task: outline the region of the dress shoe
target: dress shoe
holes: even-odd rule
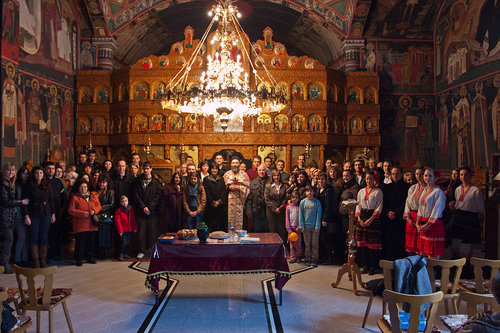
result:
[[[83,265],[82,261],[79,260],[76,262],[76,266],[82,266]]]
[[[95,259],[87,259],[86,263],[87,262],[89,264],[96,264],[97,263]]]

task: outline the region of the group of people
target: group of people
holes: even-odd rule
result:
[[[95,159],[95,152],[80,153],[77,165],[66,167],[65,162],[46,162],[43,167],[19,168],[9,164],[3,171],[1,186],[1,227],[3,237],[2,262],[7,273],[12,272],[11,262],[26,266],[29,252],[35,267],[47,266],[47,256],[57,258],[61,253],[61,247],[68,242],[70,229],[75,234],[75,264],[96,263],[96,258],[105,258],[112,249],[119,260],[129,258],[129,246],[133,234],[137,232],[138,259],[150,254],[151,248],[160,234],[186,228],[194,229],[203,221],[211,231],[228,231],[228,223],[234,223],[236,229],[248,229],[251,233],[273,232],[279,235],[288,248],[291,262],[342,264],[346,259],[346,243],[350,210],[342,203],[350,199],[356,200],[354,237],[360,253],[358,257],[365,273],[374,274],[380,271],[378,263],[381,258],[393,260],[415,253],[431,257],[439,257],[444,253],[445,243],[450,238],[454,256],[471,257],[473,246],[481,241],[481,222],[484,211],[483,193],[471,183],[471,170],[467,168],[454,170],[448,185],[442,189],[436,184],[437,172],[430,168],[418,167],[410,174],[404,173],[402,167],[387,160],[377,163],[371,158],[366,165],[362,159],[340,165],[327,158],[323,171],[314,165],[306,166],[306,155],[299,155],[289,175],[285,170],[285,161],[254,156],[250,170],[237,156],[232,156],[226,168],[222,154],[217,154],[212,161],[202,161],[197,169],[190,155],[173,173],[170,182],[164,184],[148,161],[142,163],[138,154],[133,154],[130,165],[123,159],[113,163],[107,159],[101,166]]]

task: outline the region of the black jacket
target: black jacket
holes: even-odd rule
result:
[[[31,217],[49,216],[55,213],[56,210],[54,205],[52,191],[51,187],[49,183],[44,181],[39,185],[33,185],[30,187],[28,195],[29,203],[26,210],[24,215],[28,215]]]
[[[64,183],[61,179],[54,177],[50,178],[52,179],[48,179],[48,181],[50,185],[52,193],[52,198],[56,212],[60,213],[66,205],[67,203],[67,196],[65,187]]]
[[[0,183],[0,227],[5,227],[10,228],[15,223],[17,216],[17,209],[21,204],[21,200],[17,199],[15,193],[15,187],[11,187],[9,183],[6,180],[2,179]]]
[[[339,208],[339,213],[342,214],[348,214],[348,211],[346,207],[342,205],[342,201],[349,200],[347,199],[352,199],[357,200],[357,195],[360,189],[360,187],[357,183],[354,177],[348,182],[342,182],[343,189],[340,197]]]
[[[142,174],[136,178],[133,185],[133,204],[135,211],[136,215],[140,217],[147,217],[143,210],[147,206],[151,212],[149,216],[156,215],[159,203],[159,201],[162,189],[162,186],[158,178],[154,176],[146,187],[143,186],[143,181],[145,178],[144,174]]]
[[[218,176],[215,178],[211,175],[208,176],[203,179],[203,186],[206,193],[206,197],[207,201],[206,206],[207,209],[212,208],[212,204],[216,201],[220,201],[222,203],[219,207],[227,205],[227,191],[225,183],[223,178]]]
[[[264,196],[265,186],[268,180],[267,176],[264,178],[258,177],[254,179],[250,182],[250,189],[249,194],[246,200],[245,209],[246,214],[250,216],[265,217],[266,215],[266,204]]]
[[[387,217],[388,212],[393,211],[396,215],[396,219],[400,220],[403,218],[405,206],[406,201],[410,184],[404,182],[402,177],[400,181],[385,185],[382,190],[383,192],[383,207],[382,216],[383,218]]]
[[[132,191],[133,187],[134,179],[133,175],[127,172],[126,172],[124,176],[120,178],[119,174],[115,174],[112,178],[113,183],[114,187],[115,203],[115,207],[119,207],[120,197],[123,195],[127,196],[131,205],[133,205]]]
[[[319,186],[316,190],[316,198],[320,201],[322,208],[322,215],[321,220],[322,222],[333,223],[338,212],[338,197],[336,193],[331,185],[327,185],[325,189],[321,193]]]
[[[98,192],[99,201],[101,205],[101,209],[100,213],[104,213],[114,215],[115,205],[115,200],[114,191],[110,189],[109,189],[102,195],[100,195],[98,191],[97,194]]]

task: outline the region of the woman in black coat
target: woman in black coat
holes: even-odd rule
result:
[[[42,167],[34,167],[31,174],[30,188],[28,197],[29,203],[24,213],[26,225],[30,226],[30,246],[35,268],[43,267],[47,267],[46,259],[47,255],[48,243],[50,224],[55,222],[55,207],[52,198],[52,191],[50,185],[44,175]]]
[[[266,207],[266,216],[269,226],[269,232],[276,233],[282,238],[283,242],[286,242],[287,238],[287,233],[285,221],[285,207],[287,203],[287,195],[286,191],[287,187],[281,180],[281,173],[277,170],[273,170],[271,177],[271,182],[265,185],[264,196]]]
[[[183,228],[183,192],[181,187],[182,177],[179,172],[176,172],[172,175],[171,182],[165,185],[161,193],[159,208],[161,219],[161,233],[170,232],[177,232],[178,230]]]
[[[22,207],[19,207],[19,211],[17,215],[17,218],[15,226],[15,253],[14,262],[19,266],[25,265],[28,259],[28,234],[29,230],[24,221],[24,217],[22,213]],[[30,171],[24,166],[18,170],[16,178],[15,187],[15,192],[16,200],[21,200],[27,198],[29,191],[30,184],[29,186]],[[28,200],[22,200],[27,204],[28,204]]]
[[[227,231],[227,192],[224,180],[221,176],[218,175],[219,171],[218,164],[212,163],[210,170],[210,175],[204,178],[203,183],[207,200],[204,217],[207,225],[210,231],[217,230]]]
[[[113,218],[115,205],[115,198],[113,189],[111,189],[111,180],[107,173],[102,173],[99,178],[97,184],[98,187],[97,192],[101,208],[99,215],[103,216],[107,216],[107,218],[103,218],[103,223],[98,226],[98,255],[99,259],[104,260],[106,256],[106,251],[112,248],[112,237],[114,229],[114,222]]]
[[[15,197],[15,187],[16,173],[15,166],[8,163],[3,172],[0,184],[0,230],[3,236],[3,245],[1,258],[2,264],[5,269],[4,273],[9,274],[13,273],[10,263],[10,256],[13,243],[13,235],[14,227],[17,221],[20,207],[22,203],[27,203],[27,200],[20,200]]]
[[[326,173],[320,172],[318,175],[318,186],[316,189],[316,198],[320,201],[322,209],[321,225],[319,237],[319,249],[320,261],[324,263],[330,262],[333,263],[332,253],[335,240],[334,236],[342,231],[341,221],[337,213],[338,201],[338,197],[333,187],[328,182],[328,177]]]

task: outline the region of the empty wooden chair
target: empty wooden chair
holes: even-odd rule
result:
[[[442,291],[444,294],[443,300],[445,307],[445,313],[450,314],[448,306],[448,301],[452,302],[454,314],[458,314],[458,308],[457,304],[458,298],[457,290],[463,267],[466,262],[466,258],[464,258],[453,260],[440,260],[427,258],[427,268],[432,287],[436,291]],[[435,277],[436,267],[441,267],[441,279],[436,281]],[[450,283],[450,272],[452,268],[456,268],[455,275]]]
[[[405,331],[409,333],[419,333],[419,326],[421,310],[421,305],[428,302],[432,304],[430,306],[425,312],[425,326],[422,332],[429,333],[432,331],[436,317],[438,307],[438,303],[442,300],[444,294],[440,291],[435,293],[424,295],[411,295],[398,293],[387,289],[384,292],[384,299],[388,304],[390,320],[390,324],[383,318],[378,320],[377,324],[382,333],[395,333],[402,332],[399,310],[399,304],[403,302],[409,303],[410,305],[409,327]]]
[[[62,304],[68,326],[70,332],[74,332],[72,326],[66,303],[66,300],[71,296],[72,290],[67,288],[53,288],[53,278],[57,268],[56,266],[41,268],[24,268],[14,265],[14,269],[19,288],[21,297],[21,301],[19,305],[23,314],[28,310],[32,311],[36,311],[37,331],[40,332],[40,311],[48,311],[49,315],[49,332],[53,333],[53,310],[57,305]],[[38,275],[43,276],[43,287],[37,288],[35,279]],[[26,279],[27,289],[23,287],[23,275]]]
[[[384,288],[391,290],[393,289],[393,273],[395,265],[394,261],[380,260],[379,265],[383,270],[384,282]],[[370,298],[368,302],[363,321],[362,326],[364,328],[370,312],[373,301],[374,295],[375,294],[371,293]],[[384,299],[383,301],[383,305],[382,312],[384,316],[386,313],[386,304]]]
[[[493,260],[473,257],[469,260],[474,269],[474,281],[472,282],[464,280],[460,280],[459,287],[464,290],[469,292],[482,293],[490,293],[490,284],[491,278],[497,274],[500,270],[500,260]],[[491,268],[491,272],[487,278],[483,278],[483,269],[487,267]]]
[[[493,294],[485,294],[473,293],[464,291],[460,295],[460,299],[466,302],[466,309],[468,317],[470,318],[478,313],[478,305],[482,304],[484,306],[483,310],[484,312],[489,311],[493,312],[500,311],[500,306],[497,301]]]

